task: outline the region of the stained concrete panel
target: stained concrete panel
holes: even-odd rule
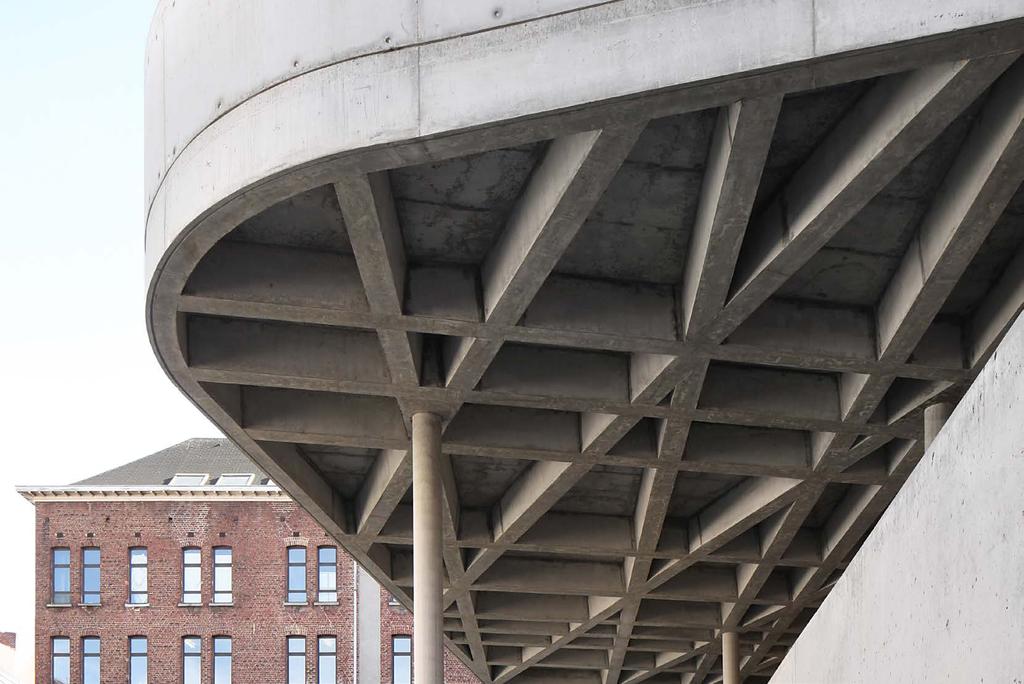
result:
[[[1024,505],[1024,423],[1019,418],[1024,399],[1024,320],[1018,320],[862,547],[771,680],[775,684],[818,682],[1024,682]]]
[[[351,247],[334,188],[326,184],[282,201],[239,225],[227,239],[243,242],[290,247],[343,254],[352,254]]]

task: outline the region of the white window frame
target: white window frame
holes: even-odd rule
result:
[[[198,486],[203,486],[209,483],[209,473],[175,473],[171,479],[168,486],[181,486],[185,487]],[[178,483],[174,481],[180,477],[198,477],[202,478],[200,483],[196,484],[194,483],[188,484]]]
[[[252,485],[255,478],[255,473],[224,473],[218,476],[215,486],[248,486]],[[221,481],[226,477],[245,477],[246,479],[245,483],[223,484]]]
[[[214,546],[211,553],[212,571],[212,604],[229,605],[233,603],[233,579],[234,569],[233,564],[234,558],[233,547],[225,545]],[[228,568],[227,584],[226,588],[220,583],[217,570],[220,568]],[[218,555],[218,551],[227,551],[228,563],[219,562]]]

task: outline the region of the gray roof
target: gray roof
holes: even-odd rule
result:
[[[269,477],[227,438],[192,438],[152,454],[83,480],[73,484],[108,486],[118,485],[135,486],[156,486],[168,484],[176,473],[209,473],[211,483],[222,473],[253,473],[257,476],[252,484],[265,484]]]

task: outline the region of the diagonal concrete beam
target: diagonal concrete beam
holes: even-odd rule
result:
[[[689,520],[690,538],[690,554],[685,560],[669,561],[659,568],[645,584],[638,588],[637,596],[642,597],[696,563],[707,558],[710,554],[772,514],[789,504],[797,493],[801,481],[785,478],[766,478],[748,481],[731,490]],[[622,610],[634,597],[613,598],[604,596],[597,609],[593,610],[589,620],[574,625],[568,633],[553,639],[550,646],[531,649],[521,664],[504,669],[495,679],[495,683],[502,684],[556,650],[564,647],[610,616]],[[695,652],[677,656],[680,660],[693,657]],[[640,674],[654,676],[653,672]]]
[[[787,478],[767,477],[743,482],[689,520],[690,552],[710,553],[741,532],[748,529],[790,502],[796,494],[800,481]],[[661,585],[663,571],[651,579]]]
[[[705,678],[709,675],[711,668],[715,663],[717,659],[717,653],[710,653],[702,656],[698,662],[696,669],[689,682],[684,684],[703,684]]]
[[[496,245],[488,254],[481,268],[485,320],[492,323],[513,324],[519,319],[544,280],[554,267],[632,149],[646,122],[621,127],[573,134],[555,139],[528,183]]]
[[[621,416],[609,416],[607,421],[600,421],[589,429],[585,415],[581,420],[581,431],[585,445],[583,449],[583,460],[570,462],[556,461],[537,461],[516,479],[492,511],[492,540],[497,545],[503,546],[513,543],[529,530],[561,497],[593,467],[596,457],[610,449],[639,421],[639,417]],[[482,575],[504,553],[501,548],[488,547],[480,550],[469,562],[463,579],[469,585]],[[460,587],[446,592],[445,603],[449,604],[455,594],[466,587]]]
[[[731,282],[735,266],[767,156],[782,100],[779,95],[738,101],[720,109],[710,148],[695,221],[690,240],[680,292],[681,317],[686,339],[692,339],[723,307]]]
[[[449,583],[461,582],[465,571],[463,555],[458,545],[461,508],[450,455],[442,453],[440,465],[443,503],[442,522],[444,539],[442,550]],[[490,672],[472,595],[465,591],[456,598],[462,629],[469,646],[473,665],[472,670],[483,682],[490,682]]]
[[[754,672],[803,609],[815,599],[820,588],[853,550],[898,492],[923,454],[923,448],[920,441],[902,441],[890,447],[890,478],[881,486],[862,487],[847,494],[827,521],[822,537],[821,564],[796,575],[793,588],[793,597],[789,607],[785,609],[749,658],[741,666],[741,675],[746,676]]]
[[[357,534],[368,539],[377,536],[384,527],[412,483],[412,466],[409,451],[403,450],[385,449],[378,455],[357,495],[354,507]]]
[[[702,664],[706,663],[705,667],[709,670],[718,660],[717,655],[720,651],[713,642],[698,642],[694,642],[694,647],[684,652],[656,652],[654,660],[654,667],[650,669],[637,671],[622,680],[622,684],[636,684],[658,677],[658,681],[665,681],[664,677],[668,676],[682,664],[694,659],[699,659],[692,673],[683,673],[680,680],[685,684],[690,684],[699,680],[695,679],[701,671]]]
[[[1003,56],[941,64],[885,78],[877,83],[848,113],[748,229],[740,254],[732,289],[725,308],[708,327],[708,336],[715,341],[724,339],[791,276],[936,137],[1008,67],[1016,55]]]
[[[644,554],[654,553],[662,536],[664,524],[677,475],[672,469],[644,468],[633,518],[634,540],[636,552]],[[682,378],[672,394],[671,406],[675,409],[696,409],[709,365],[707,359],[694,358],[673,368],[666,374],[674,378]],[[620,613],[616,636],[608,657],[608,668],[603,674],[604,684],[617,684],[632,635],[640,600],[634,600],[625,606]],[[661,421],[658,439],[658,458],[667,462],[678,462],[682,457],[692,420],[685,417],[674,417]],[[624,562],[623,570],[627,591],[632,592],[648,579],[653,559],[647,556],[628,556]],[[648,386],[660,384],[652,381]]]
[[[493,525],[493,538],[496,544],[510,544],[523,534],[581,478],[591,469],[592,463],[579,463],[546,461],[535,463],[516,480],[492,511]],[[464,581],[470,584],[477,579],[501,557],[502,549],[486,548],[479,551],[469,562]]]
[[[680,380],[673,393],[670,405],[673,410],[687,412],[681,417],[672,417],[661,421],[658,437],[658,460],[666,464],[676,464],[682,459],[691,423],[688,413],[696,408],[708,369],[708,360],[696,358],[687,360],[676,367],[671,375]],[[655,551],[661,538],[664,524],[677,475],[671,468],[656,468],[645,468],[642,477],[633,519],[636,552],[649,555]],[[647,579],[650,564],[648,560],[633,564],[627,570],[627,587],[633,587]]]
[[[1014,256],[995,285],[971,316],[967,330],[967,354],[970,367],[980,370],[991,355],[1006,332],[1024,308],[1024,249],[1020,249]]]
[[[619,127],[566,135],[552,141],[543,159],[533,173],[497,242],[488,254],[481,268],[484,322],[495,325],[515,325],[578,231],[629,153],[646,122]],[[453,389],[467,389],[474,386],[500,347],[500,341],[463,338],[450,354],[446,385]]]
[[[687,559],[669,562],[650,579],[647,591],[664,583],[739,534],[782,510],[807,488],[801,482],[782,478],[763,478],[741,484],[690,520],[690,555]],[[654,669],[640,672],[629,678],[628,682],[644,681],[695,656],[696,652],[662,654],[663,658]],[[714,648],[706,643],[702,648],[709,649]]]
[[[900,363],[909,358],[1024,178],[1024,170],[1017,161],[1024,150],[1024,62],[1018,61],[996,83],[978,119],[963,144],[900,264],[880,300],[876,315],[879,360],[884,363]],[[866,375],[846,374],[843,379],[845,394],[844,419],[865,422],[882,402],[894,379],[891,375]],[[816,469],[834,471],[850,466],[847,454],[853,438],[848,435],[832,435],[817,456]],[[931,397],[925,392],[922,401]]]
[[[359,174],[344,176],[335,183],[335,189],[371,312],[378,315],[402,315],[407,267],[403,240],[387,173],[383,171],[369,174]],[[393,382],[405,385],[418,385],[422,339],[418,334],[380,329],[379,334]]]
[[[762,558],[760,562],[752,564],[738,564],[736,574],[738,598],[736,602],[723,605],[723,629],[738,629],[744,617],[782,558],[825,488],[824,483],[815,483],[806,486],[797,500],[786,509],[776,514],[773,519],[763,522],[759,528]]]
[[[935,198],[877,307],[877,321],[879,356],[882,361],[903,361],[911,354],[983,242],[1024,180],[1024,166],[1018,162],[1024,150],[1024,61],[1018,61],[995,85],[979,116],[936,194]]]
[[[287,491],[302,491],[306,499],[301,503],[321,521],[325,518],[331,522],[325,527],[334,533],[342,532],[346,537],[351,533],[345,509],[345,503],[336,490],[293,444],[273,442],[258,443],[260,451],[272,465],[269,469],[264,468],[274,481],[284,486],[294,484],[296,489]],[[266,461],[258,463],[262,468]]]
[[[516,323],[585,220],[636,141],[645,124],[636,124],[626,127],[570,135],[554,140],[515,208],[504,232],[482,266],[484,318],[488,323],[512,325]],[[493,539],[498,543],[513,542],[526,531],[591,468],[593,464],[538,462],[523,474],[495,507]],[[450,388],[469,389],[476,385],[500,347],[500,341],[462,338],[448,359],[446,385]],[[502,552],[484,548],[470,563],[461,580],[471,584],[499,558]],[[589,439],[589,448],[609,448],[637,419],[616,419],[596,434],[616,436],[614,440]]]
[[[407,269],[404,246],[387,172],[367,174],[342,177],[334,185],[371,312],[377,315],[398,316],[402,314]],[[358,501],[359,529],[374,537],[382,529],[411,483],[411,463],[410,452],[383,451],[365,482]],[[422,340],[418,333],[379,329],[378,333],[392,381],[402,385],[419,386]],[[461,552],[457,545],[460,509],[449,456],[442,454],[442,486],[445,504],[443,517],[445,542],[442,547],[449,576],[452,580],[460,580],[464,572]],[[474,672],[485,681],[489,681],[489,672],[471,597],[468,593],[457,597],[464,631],[469,642]]]

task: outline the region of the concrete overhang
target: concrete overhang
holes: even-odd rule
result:
[[[397,597],[412,605],[409,415],[425,409],[445,417],[446,643],[486,682],[565,680],[618,682],[716,680],[720,631],[739,631],[744,674],[752,681],[768,677],[921,456],[921,410],[931,402],[958,400],[1024,303],[1024,133],[1024,7],[1013,1],[776,0],[450,3],[444,0],[201,3],[179,0],[158,4],[146,57],[146,208],[147,318],[154,350],[173,382]]]

